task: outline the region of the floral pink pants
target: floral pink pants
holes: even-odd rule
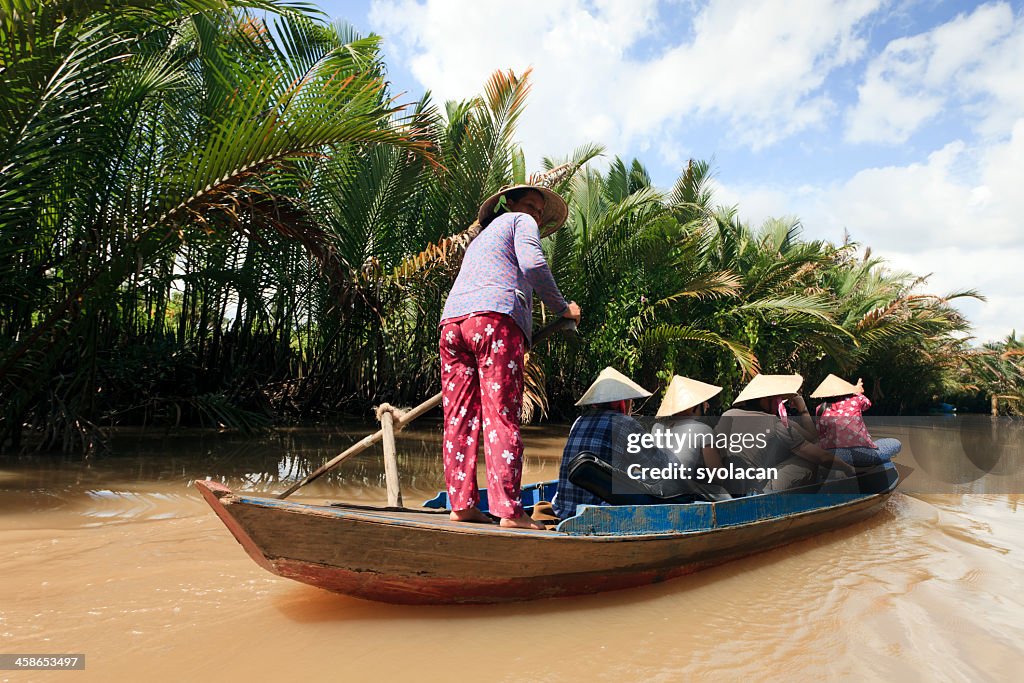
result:
[[[476,476],[477,443],[483,441],[486,464],[489,512],[503,518],[513,518],[522,514],[521,489],[523,447],[520,436],[519,423],[523,389],[522,369],[525,350],[524,334],[510,317],[495,313],[484,313],[442,323],[440,344],[441,372],[444,417],[443,458],[445,477],[452,510],[465,510],[479,503]]]

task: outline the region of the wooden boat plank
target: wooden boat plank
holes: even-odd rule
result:
[[[804,519],[777,520],[770,531],[753,524],[736,530],[720,529],[702,534],[698,542],[680,543],[684,536],[650,541],[630,540],[600,543],[601,537],[563,537],[555,542],[529,538],[510,546],[474,544],[473,552],[459,552],[442,544],[423,547],[407,536],[388,539],[392,543],[411,543],[402,553],[393,545],[383,548],[367,563],[346,560],[341,567],[333,557],[322,563],[286,558],[271,558],[277,574],[332,590],[370,599],[404,603],[486,603],[583,594],[626,588],[667,580],[740,557],[767,550],[834,527],[831,519],[809,516]],[[851,523],[870,516],[881,502],[876,499],[862,501],[844,516]],[[500,542],[501,536],[487,540]]]
[[[217,515],[251,558],[267,570],[276,573],[274,568],[269,562],[262,550],[253,540],[249,534],[223,504],[222,499],[232,496],[232,492],[225,486],[216,482],[208,481],[200,482],[196,481],[196,485],[207,502],[214,510]]]
[[[333,519],[341,518],[350,519],[359,518],[386,524],[405,525],[430,528],[444,528],[456,533],[475,534],[493,533],[519,535],[524,534],[551,534],[556,532],[527,530],[512,530],[500,527],[495,524],[470,524],[451,521],[443,511],[433,510],[418,511],[407,508],[393,508],[364,506],[352,507],[333,505],[312,505],[283,500],[255,497],[234,494],[233,502],[253,506]]]
[[[575,524],[590,518],[591,529],[574,534],[549,531],[508,530],[492,525],[456,524],[437,512],[319,506],[232,494],[227,488],[212,482],[196,482],[204,496],[250,555],[273,573],[324,588],[368,599],[408,603],[500,602],[613,590],[665,580],[746,555],[762,551],[868,517],[881,507],[895,488],[894,484],[882,493],[846,495],[845,500],[822,498],[835,494],[793,495],[740,499],[705,505],[594,507],[584,509]],[[630,515],[632,529],[650,529],[650,533],[612,535],[605,532]],[[821,508],[824,499],[837,504]]]
[[[831,526],[834,518],[856,514],[856,510],[829,510],[813,515],[689,534],[669,534],[652,537],[573,536],[549,532],[467,533],[460,529],[436,526],[430,533],[414,525],[394,524],[383,518],[345,516],[335,519],[327,516],[275,511],[272,507],[230,504],[230,511],[270,562],[280,569],[280,559],[381,578],[385,576],[421,584],[467,581],[486,591],[510,581],[524,586],[534,581],[559,588],[563,592],[578,592],[580,586],[634,581],[626,576],[646,571],[666,577],[694,570],[690,565],[704,566],[772,547]],[[854,503],[868,513],[883,502],[873,496]],[[466,597],[474,597],[467,585],[463,587]]]

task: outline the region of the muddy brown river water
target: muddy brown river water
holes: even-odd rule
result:
[[[49,457],[0,459],[0,653],[85,653],[84,671],[0,671],[0,681],[265,681],[518,681],[861,680],[1014,681],[1024,675],[1024,503],[1021,493],[1022,428],[1016,424],[992,427],[987,418],[888,422],[872,432],[905,440],[898,461],[918,468],[882,512],[869,521],[655,586],[598,595],[497,606],[405,607],[359,601],[275,577],[252,562],[189,484],[207,476],[255,493],[277,491],[373,429],[371,425],[291,431],[255,440],[216,434],[120,434],[115,444],[118,454],[86,462]],[[383,470],[378,451],[364,454],[295,495],[294,500],[384,503]],[[435,425],[400,434],[402,485],[406,503],[426,499],[443,487]],[[568,427],[527,428],[526,482],[554,478]]]

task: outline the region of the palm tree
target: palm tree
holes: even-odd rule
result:
[[[129,0],[124,3],[4,0],[0,8],[0,398],[0,441],[17,441],[25,423],[40,431],[42,444],[89,450],[102,424],[198,422],[256,429],[276,416],[317,417],[340,411],[364,413],[369,403],[417,401],[434,392],[437,380],[436,325],[482,201],[504,185],[528,179],[514,132],[529,93],[529,73],[495,72],[477,98],[436,106],[428,95],[404,108],[389,96],[377,36],[364,36],[283,0]],[[726,384],[725,401],[754,371],[798,371],[811,378],[833,371],[862,375],[893,410],[919,403],[928,395],[1011,372],[1005,365],[987,367],[966,346],[967,323],[949,302],[967,291],[940,298],[917,291],[922,282],[910,274],[889,272],[878,259],[856,257],[856,245],[804,240],[797,219],[773,219],[754,229],[714,201],[710,163],[690,161],[669,193],[658,191],[640,161],[615,158],[603,172],[587,165],[604,150],[595,143],[543,162],[554,188],[570,203],[569,221],[544,244],[558,283],[585,311],[579,344],[539,346],[527,365],[529,407],[562,415],[602,366],[614,364],[653,388],[676,372]],[[550,315],[540,305],[538,325]]]
[[[46,421],[68,423],[65,435],[88,440],[100,378],[96,356],[104,331],[123,315],[136,316],[135,301],[121,309],[118,293],[128,281],[135,285],[127,296],[161,289],[190,257],[182,253],[196,243],[244,238],[243,243],[220,247],[241,252],[244,270],[255,249],[282,239],[305,248],[327,273],[340,268],[299,196],[310,179],[310,159],[356,153],[369,146],[387,145],[423,156],[428,148],[414,121],[396,118],[401,109],[387,97],[376,37],[360,38],[344,27],[329,27],[279,1],[193,0],[189,2],[102,3],[94,2],[15,3],[3,13],[0,40],[4,79],[0,187],[0,258],[5,295],[0,305],[4,344],[0,352],[5,436],[13,435],[26,418],[26,410],[43,395],[55,408]],[[210,313],[218,302],[187,297],[183,305]],[[276,15],[272,23],[247,12],[246,6]]]
[[[980,393],[990,401],[995,415],[1001,410],[1013,415],[1021,415],[1024,411],[1024,345],[1014,332],[1001,342],[984,344],[981,348],[968,353],[965,368],[965,389]]]

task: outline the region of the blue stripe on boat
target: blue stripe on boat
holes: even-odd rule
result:
[[[752,523],[765,520],[795,515],[850,503],[893,489],[899,480],[893,463],[886,463],[872,478],[880,487],[871,493],[855,493],[858,480],[852,478],[826,482],[814,493],[782,492],[757,495],[712,503],[702,502],[687,504],[608,506],[579,505],[576,515],[561,522],[555,530],[571,535],[624,536],[697,532]],[[550,481],[523,486],[523,505],[528,508],[543,500],[551,501],[558,482]],[[423,503],[427,508],[448,509],[448,497],[446,491]],[[480,489],[480,509],[486,511],[486,489]]]

